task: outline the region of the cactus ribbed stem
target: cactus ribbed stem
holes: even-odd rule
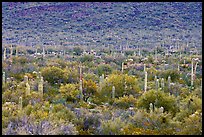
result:
[[[4,52],[3,59],[6,60],[6,49],[5,47]]]
[[[124,70],[124,62],[122,62],[122,74]]]
[[[23,107],[22,102],[22,97],[19,97],[19,108],[21,111]]]
[[[113,86],[112,89],[112,97],[114,100],[115,96],[115,86]]]
[[[147,90],[147,72],[145,70],[145,78],[144,89],[145,93]]]
[[[3,85],[7,82],[6,81],[5,72],[3,72],[3,77],[2,75],[3,79],[2,77]]]
[[[164,82],[164,78],[162,78],[161,81],[161,86],[163,90],[165,85]]]
[[[193,59],[191,62],[191,86],[193,86],[193,74],[194,76],[193,67]]]
[[[80,88],[79,86],[80,92],[80,100],[83,100],[83,93],[82,80],[80,80]]]
[[[26,83],[26,95],[30,95],[30,87],[29,83]]]
[[[168,76],[168,88],[170,89],[171,78],[172,77]]]

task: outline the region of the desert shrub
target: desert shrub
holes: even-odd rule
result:
[[[126,123],[125,123],[119,118],[114,118],[110,120],[105,121],[103,120],[102,119],[101,125],[99,131],[99,133],[97,134],[104,135],[118,135],[122,134],[121,132],[123,127],[124,127]]]
[[[137,105],[140,108],[144,108],[148,110],[149,110],[149,104],[152,103],[154,104],[154,106],[159,108],[160,107],[164,107],[164,111],[166,111],[170,112],[174,114],[178,111],[178,107],[176,103],[176,98],[175,97],[168,94],[169,93],[163,93],[165,92],[158,90],[160,91],[151,90],[146,92],[141,96],[140,96],[138,100]]]
[[[131,95],[127,96],[119,97],[117,100],[116,98],[113,104],[113,105],[118,107],[121,108],[127,109],[128,108],[131,106],[136,106],[136,100],[137,102],[136,97],[135,99],[133,95]]]

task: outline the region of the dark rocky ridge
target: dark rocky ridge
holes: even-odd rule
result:
[[[96,45],[100,46],[110,44],[114,44],[119,45],[124,44],[128,40],[128,44],[135,46],[140,45],[144,46],[157,45],[164,40],[166,41],[168,38],[175,39],[179,39],[184,42],[189,41],[197,41],[197,46],[201,46],[202,34],[202,3],[196,2],[176,2],[172,3],[166,2],[141,2],[137,3],[123,2],[102,3],[98,2],[40,2],[2,2],[2,40],[3,44],[18,44],[30,46],[31,45],[60,45],[66,42],[73,42],[69,45],[81,44],[82,45]]]

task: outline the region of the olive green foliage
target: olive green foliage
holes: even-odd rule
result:
[[[139,94],[140,92],[138,85],[137,80],[134,76],[129,76],[126,74],[112,74],[108,76],[106,80],[105,78],[105,85],[103,87],[101,92],[100,93],[101,96],[107,98],[105,99],[111,98],[112,86],[115,86],[115,97],[122,97],[123,95],[127,95],[134,94],[132,95]]]
[[[149,110],[149,104],[152,103],[156,106],[154,107],[164,107],[164,111],[171,112],[173,114],[175,114],[178,110],[178,108],[177,104],[176,99],[175,97],[168,94],[169,93],[163,93],[165,92],[158,90],[160,91],[151,90],[146,92],[141,96],[139,98],[137,104],[139,108],[144,108],[148,110]]]
[[[78,47],[74,47],[73,51],[74,53],[74,55],[80,56],[82,54],[83,50],[82,48]]]
[[[126,109],[132,106],[135,107],[136,105],[137,99],[132,95],[127,96],[120,97],[117,99],[115,99],[113,105],[120,108]]]
[[[125,126],[125,123],[119,118],[114,118],[116,119],[111,120],[113,119],[109,120],[105,121],[106,120],[102,121],[101,127],[99,133],[103,135],[120,135],[121,133],[121,129],[122,131],[123,126]]]
[[[106,64],[102,64],[98,66],[97,69],[97,73],[100,77],[102,74],[107,75],[108,75],[112,73],[112,69],[110,65]]]
[[[85,55],[80,58],[80,62],[85,63],[89,63],[93,61],[93,56],[91,55]]]
[[[163,71],[159,71],[158,76],[159,76],[167,80],[168,78],[169,75],[171,77],[171,81],[174,82],[178,80],[179,80],[180,76],[179,72],[176,70],[167,70]]]
[[[64,85],[61,85],[59,91],[61,95],[62,98],[64,98],[69,101],[76,101],[77,99],[77,95],[79,95],[79,89],[77,85],[75,84],[68,84]]]
[[[97,86],[95,82],[91,80],[83,80],[83,90],[84,100],[87,101],[89,97],[96,95],[97,95]]]

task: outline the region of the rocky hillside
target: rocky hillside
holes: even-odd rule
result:
[[[166,42],[178,39],[183,42],[196,42],[196,46],[201,46],[202,34],[202,3],[196,2],[176,2],[172,3],[166,2],[121,2],[104,3],[96,2],[50,2],[2,2],[2,38],[3,44],[18,44],[30,46],[31,45],[88,45],[95,45],[100,46],[112,44],[113,45],[122,45],[126,44],[130,46],[156,46],[164,41]]]

